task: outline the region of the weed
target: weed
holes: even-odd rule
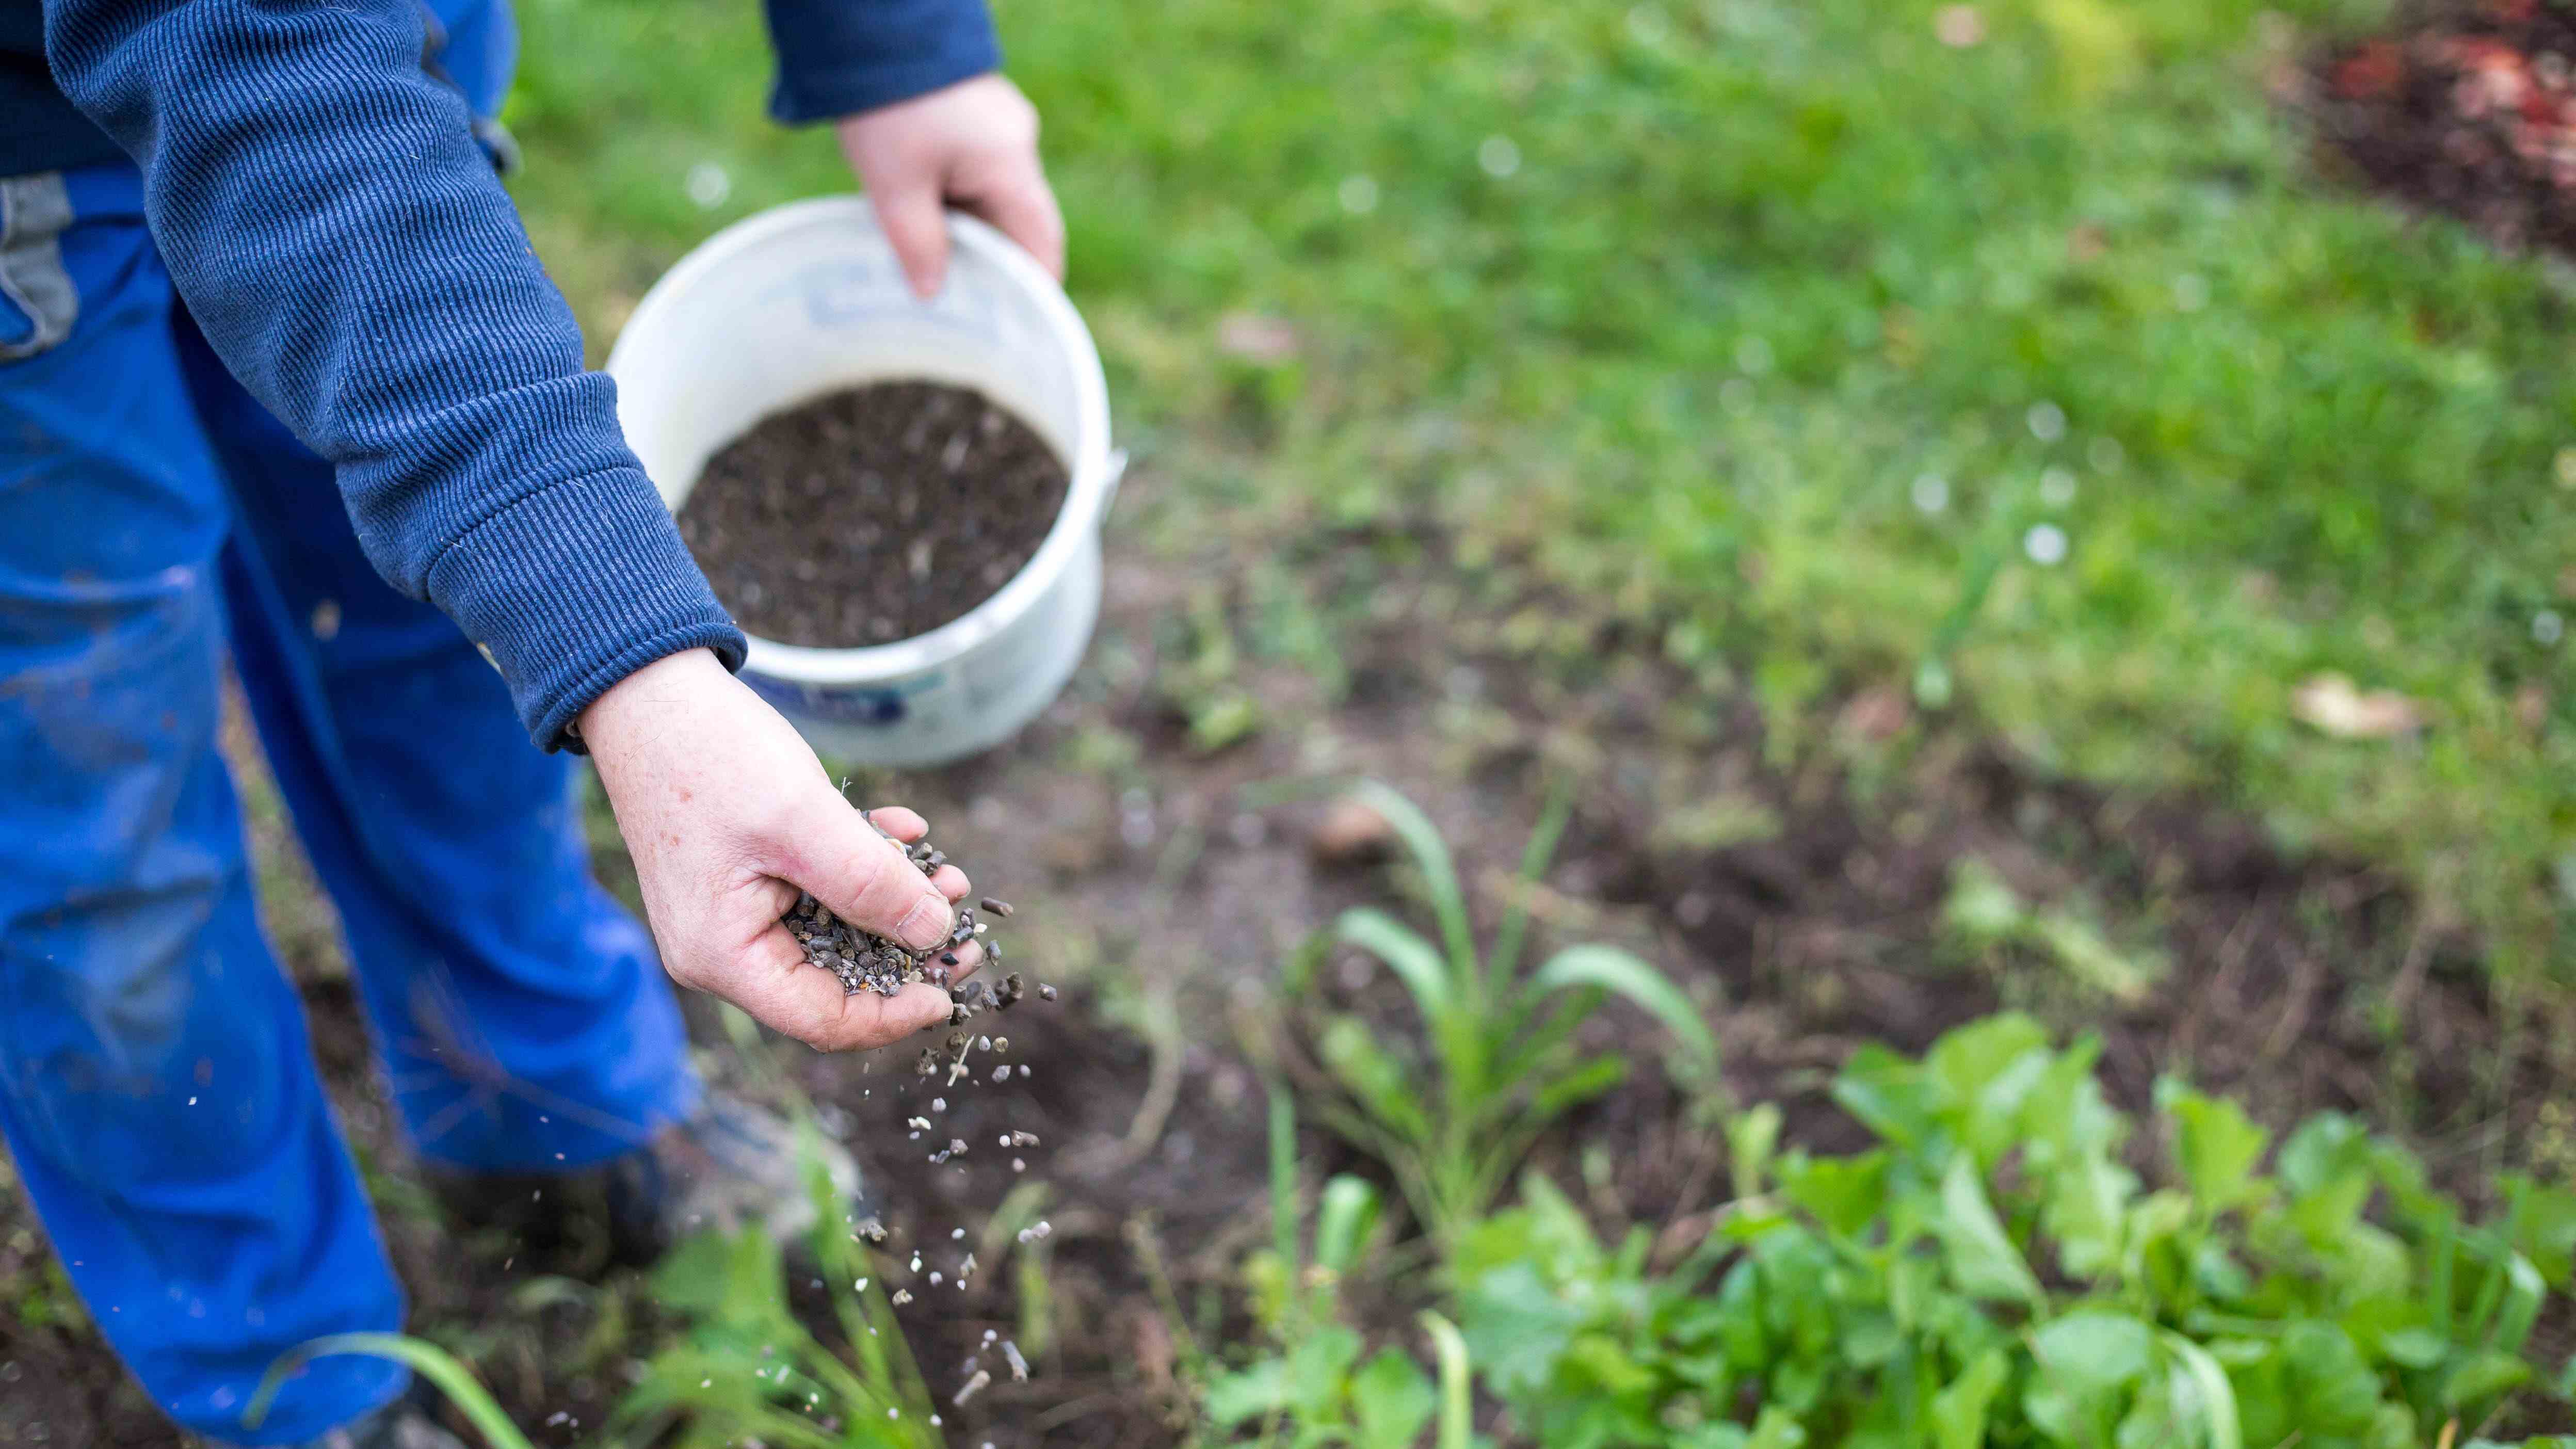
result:
[[[1382,1216],[1376,1188],[1353,1176],[1336,1176],[1326,1183],[1315,1216],[1311,1252],[1301,1244],[1293,1108],[1285,1092],[1274,1087],[1271,1105],[1273,1248],[1252,1255],[1244,1272],[1268,1350],[1244,1368],[1211,1376],[1205,1387],[1201,1406],[1214,1427],[1227,1431],[1258,1423],[1260,1444],[1302,1449],[1338,1444],[1354,1449],[1410,1449],[1437,1415],[1443,1449],[1467,1444],[1469,1402],[1465,1348],[1447,1322],[1425,1314],[1425,1326],[1439,1346],[1440,1388],[1404,1351],[1390,1346],[1363,1360],[1365,1340],[1342,1312],[1341,1286],[1369,1255]]]
[[[2564,1396],[2530,1354],[2546,1293],[2568,1289],[2576,1196],[2508,1179],[2502,1217],[2473,1223],[2400,1148],[2331,1113],[2309,1120],[2262,1171],[2270,1140],[2236,1105],[2168,1082],[2158,1095],[2158,1127],[2171,1148],[2169,1185],[2149,1191],[2121,1157],[2129,1124],[2106,1103],[2093,1072],[2098,1042],[2054,1050],[2030,1019],[2003,1015],[1953,1031],[1919,1061],[1864,1047],[1839,1077],[1836,1098],[1880,1136],[1880,1147],[1848,1158],[1775,1153],[1768,1131],[1738,1134],[1738,1198],[1678,1268],[1655,1274],[1642,1229],[1610,1247],[1556,1187],[1533,1175],[1520,1206],[1476,1224],[1453,1255],[1460,1322],[1489,1388],[1542,1447],[1647,1441],[1730,1449],[1760,1443],[2140,1445],[2420,1444],[2472,1435],[2517,1395]]]
[[[1202,754],[1216,754],[1253,736],[1262,726],[1261,708],[1240,680],[1242,661],[1223,593],[1212,586],[1194,589],[1187,610],[1170,627],[1171,647],[1156,679],[1165,704],[1187,722],[1190,747]]]
[[[680,1449],[714,1449],[749,1437],[776,1444],[856,1449],[936,1449],[936,1411],[895,1319],[883,1283],[885,1272],[861,1244],[819,1155],[811,1116],[799,1115],[806,1171],[818,1218],[808,1238],[837,1316],[846,1359],[819,1339],[789,1310],[780,1245],[756,1228],[692,1238],[676,1248],[652,1274],[657,1299],[689,1320],[687,1337],[654,1355],[612,1419],[611,1432]]]
[[[715,1449],[751,1440],[802,1449],[940,1449],[939,1420],[880,1283],[883,1275],[850,1228],[847,1210],[821,1158],[818,1132],[807,1109],[799,1113],[800,1154],[818,1213],[810,1244],[822,1271],[853,1289],[830,1294],[848,1350],[845,1362],[788,1309],[781,1246],[758,1228],[700,1235],[678,1244],[651,1276],[658,1301],[689,1319],[687,1335],[653,1355],[607,1426],[612,1441],[668,1445],[672,1449]],[[273,1365],[242,1417],[255,1430],[287,1377],[313,1358],[365,1353],[405,1364],[439,1387],[495,1449],[531,1449],[530,1443],[466,1365],[437,1345],[406,1335],[360,1333],[325,1337],[300,1346]],[[573,1290],[559,1280],[539,1279],[522,1292],[530,1303],[558,1300]]]
[[[1955,865],[1940,924],[1950,944],[1974,958],[1990,958],[2007,950],[2038,958],[2088,1003],[2138,1004],[2166,976],[2168,963],[2153,951],[2124,950],[2105,935],[2088,910],[2036,906],[2024,901],[1990,864],[1969,856]]]
[[[296,1348],[272,1366],[241,1417],[244,1428],[255,1429],[264,1421],[277,1393],[291,1374],[316,1358],[355,1354],[387,1359],[406,1365],[441,1389],[494,1449],[533,1449],[531,1444],[465,1365],[433,1343],[399,1334],[353,1333],[321,1337]]]
[[[1595,944],[1567,947],[1524,976],[1519,967],[1529,923],[1525,899],[1516,893],[1487,952],[1480,955],[1450,852],[1431,823],[1408,799],[1380,783],[1360,785],[1357,796],[1387,820],[1418,868],[1439,928],[1440,946],[1383,912],[1362,907],[1343,914],[1334,936],[1385,961],[1404,984],[1424,1028],[1419,1060],[1402,1057],[1355,1015],[1334,1015],[1323,1024],[1317,1048],[1341,1095],[1322,1110],[1325,1121],[1354,1144],[1389,1165],[1417,1216],[1445,1244],[1479,1216],[1543,1130],[1569,1110],[1604,1093],[1624,1078],[1629,1063],[1621,1053],[1582,1055],[1572,1039],[1587,1017],[1614,994],[1649,1012],[1669,1033],[1692,1081],[1714,1083],[1718,1052],[1714,1037],[1689,1001],[1653,967],[1626,952]],[[1539,881],[1570,815],[1570,798],[1560,792],[1531,838],[1521,868],[1525,884]],[[1424,1091],[1419,1072],[1436,1077],[1436,1086]]]

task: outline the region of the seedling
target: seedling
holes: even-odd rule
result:
[[[1413,1060],[1397,1056],[1367,1023],[1347,1013],[1328,1018],[1318,1038],[1319,1054],[1343,1096],[1324,1109],[1324,1120],[1352,1143],[1388,1164],[1419,1219],[1445,1246],[1483,1211],[1547,1125],[1623,1081],[1628,1065],[1623,1054],[1580,1055],[1572,1039],[1591,1013],[1613,994],[1642,1008],[1669,1032],[1684,1080],[1715,1082],[1719,1047],[1697,1010],[1667,978],[1631,953],[1600,945],[1568,946],[1525,977],[1518,968],[1530,920],[1522,893],[1508,905],[1489,951],[1480,957],[1451,855],[1434,826],[1406,797],[1381,784],[1366,781],[1355,793],[1388,822],[1418,868],[1439,928],[1440,947],[1382,911],[1360,907],[1342,915],[1333,936],[1382,960],[1402,981],[1422,1021],[1423,1043]],[[1561,792],[1549,805],[1523,856],[1521,880],[1533,885],[1542,877],[1570,815],[1570,798]],[[1292,976],[1292,989],[1311,978],[1312,951]],[[1427,1092],[1418,1079],[1425,1070],[1438,1080]]]
[[[1316,1213],[1311,1252],[1301,1243],[1294,1109],[1284,1090],[1274,1088],[1271,1100],[1271,1189],[1275,1246],[1253,1256],[1244,1270],[1269,1350],[1240,1370],[1216,1374],[1206,1384],[1202,1407],[1219,1430],[1259,1422],[1262,1445],[1347,1446],[1351,1449],[1410,1449],[1437,1415],[1441,1449],[1467,1449],[1470,1433],[1469,1371],[1464,1343],[1438,1315],[1422,1316],[1438,1350],[1440,1388],[1406,1352],[1389,1346],[1362,1361],[1366,1341],[1342,1312],[1342,1284],[1371,1256],[1382,1212],[1376,1189],[1356,1176],[1336,1176],[1326,1184]]]
[[[264,1420],[286,1378],[317,1358],[354,1354],[383,1358],[407,1365],[445,1393],[493,1449],[534,1449],[529,1440],[517,1428],[468,1367],[442,1349],[427,1341],[398,1334],[354,1333],[316,1338],[281,1357],[269,1370],[241,1418],[244,1428],[255,1430]]]
[[[683,1243],[654,1273],[657,1298],[689,1319],[689,1334],[644,1365],[642,1378],[619,1406],[610,1427],[618,1442],[669,1444],[674,1449],[711,1449],[750,1440],[823,1449],[935,1449],[941,1443],[931,1397],[893,1316],[882,1268],[869,1252],[820,1159],[818,1131],[807,1117],[798,1123],[807,1177],[818,1215],[809,1239],[818,1268],[829,1285],[847,1356],[835,1354],[789,1311],[779,1245],[755,1228],[732,1236],[708,1234]]]
[[[2273,1151],[2270,1136],[2234,1103],[2167,1082],[2156,1095],[2157,1136],[2170,1146],[2164,1186],[2143,1181],[2126,1146],[2131,1128],[2096,1076],[2097,1039],[2059,1050],[2030,1018],[2002,1015],[1953,1030],[1918,1061],[1864,1046],[1836,1081],[1835,1098],[1879,1140],[1850,1157],[1777,1150],[1775,1113],[1744,1112],[1735,1145],[1739,1197],[1669,1271],[1652,1268],[1656,1235],[1640,1226],[1611,1241],[1543,1174],[1528,1175],[1521,1204],[1475,1224],[1449,1259],[1453,1304],[1494,1397],[1527,1442],[1550,1449],[1610,1443],[1975,1445],[2106,1446],[2463,1445],[2512,1409],[2568,1394],[2533,1335],[2552,1291],[2568,1285],[2576,1196],[2507,1177],[2502,1214],[2481,1222],[2430,1185],[2419,1160],[2345,1116],[2311,1117]]]

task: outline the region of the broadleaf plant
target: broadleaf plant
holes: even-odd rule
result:
[[[2248,1445],[2387,1449],[2471,1441],[2517,1402],[2567,1398],[2570,1382],[2532,1356],[2534,1328],[2551,1294],[2568,1292],[2576,1195],[2507,1178],[2500,1218],[2473,1222],[2404,1149],[2335,1113],[2311,1118],[2273,1150],[2268,1135],[2234,1104],[2167,1081],[2155,1093],[2165,1186],[2142,1180],[2122,1151],[2131,1126],[2098,1085],[2094,1040],[2056,1049],[2030,1019],[2004,1015],[1956,1029],[1918,1060],[1864,1047],[1837,1081],[1835,1096],[1881,1140],[1847,1157],[1777,1151],[1773,1117],[1756,1107],[1733,1140],[1737,1196],[1671,1270],[1652,1272],[1644,1229],[1612,1245],[1558,1188],[1533,1174],[1518,1205],[1470,1227],[1449,1257],[1457,1315],[1490,1394],[1508,1408],[1511,1427],[1544,1449],[1654,1443],[1725,1449],[1760,1444],[2238,1449]]]

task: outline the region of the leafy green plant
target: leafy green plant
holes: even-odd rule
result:
[[[847,1230],[845,1207],[820,1159],[811,1115],[799,1115],[803,1163],[818,1212],[811,1247],[824,1272],[854,1289],[832,1295],[849,1356],[844,1362],[788,1310],[781,1246],[755,1226],[732,1235],[706,1233],[680,1243],[651,1276],[659,1301],[689,1319],[687,1335],[654,1355],[611,1419],[610,1439],[687,1449],[716,1449],[749,1441],[808,1449],[939,1449],[938,1420],[869,1257]],[[532,1449],[529,1441],[462,1362],[435,1345],[400,1334],[347,1334],[318,1339],[279,1359],[244,1414],[245,1427],[257,1428],[287,1375],[313,1358],[346,1353],[371,1354],[409,1365],[442,1390],[495,1449]]]
[[[1166,703],[1187,721],[1190,745],[1201,754],[1216,754],[1257,734],[1263,723],[1260,705],[1241,683],[1242,660],[1223,592],[1210,586],[1193,592],[1188,608],[1175,625],[1180,637],[1159,669],[1158,686]]]
[[[1310,1246],[1301,1243],[1293,1108],[1284,1092],[1274,1090],[1271,1106],[1271,1180],[1275,1245],[1250,1257],[1244,1271],[1254,1314],[1268,1350],[1241,1369],[1214,1374],[1205,1386],[1201,1406],[1213,1427],[1228,1432],[1257,1427],[1261,1444],[1303,1449],[1337,1445],[1357,1449],[1410,1449],[1437,1414],[1442,1449],[1464,1449],[1468,1436],[1469,1378],[1464,1346],[1447,1322],[1425,1314],[1440,1360],[1440,1386],[1406,1353],[1390,1346],[1363,1360],[1365,1339],[1343,1314],[1342,1285],[1370,1253],[1383,1212],[1376,1188],[1355,1176],[1335,1176],[1322,1189]]]
[[[837,1354],[789,1311],[780,1245],[754,1226],[732,1235],[704,1234],[680,1244],[651,1277],[658,1300],[689,1320],[686,1336],[653,1356],[611,1420],[611,1434],[679,1449],[717,1449],[747,1440],[808,1449],[937,1449],[937,1414],[887,1300],[881,1269],[848,1229],[847,1210],[815,1152],[812,1120],[799,1117],[807,1178],[818,1214],[808,1240],[831,1294],[847,1356]]]
[[[2035,906],[2023,900],[1990,864],[1971,855],[1955,865],[1941,917],[1944,938],[1965,955],[1982,958],[2013,950],[2045,962],[2084,995],[2131,1005],[2143,1000],[2167,974],[2167,963],[2156,952],[2123,949],[2106,935],[2087,910]]]
[[[1422,1022],[1419,1054],[1392,1049],[1368,1023],[1348,1013],[1330,1016],[1317,1036],[1318,1055],[1341,1092],[1322,1112],[1334,1130],[1390,1166],[1414,1212],[1438,1240],[1449,1242],[1480,1215],[1544,1129],[1565,1112],[1617,1086],[1629,1067],[1626,1053],[1582,1054],[1573,1039],[1585,1020],[1611,995],[1627,999],[1665,1026],[1692,1081],[1715,1081],[1719,1048],[1697,1010],[1668,979],[1632,954],[1602,945],[1571,945],[1524,976],[1519,965],[1530,922],[1526,899],[1515,893],[1486,952],[1479,953],[1452,857],[1433,824],[1404,795],[1374,781],[1360,784],[1355,795],[1386,820],[1415,863],[1437,922],[1438,945],[1383,911],[1357,907],[1341,916],[1333,936],[1378,957],[1400,978]],[[1525,851],[1520,880],[1530,887],[1542,876],[1570,815],[1569,798],[1554,798]]]
[[[1953,1031],[1919,1061],[1864,1047],[1837,1080],[1835,1097],[1881,1139],[1872,1150],[1840,1158],[1775,1152],[1769,1131],[1735,1133],[1739,1197],[1678,1266],[1654,1272],[1642,1230],[1606,1246],[1574,1204],[1533,1176],[1519,1205],[1473,1227],[1452,1256],[1460,1321],[1488,1388],[1542,1446],[1654,1443],[1709,1449],[1788,1444],[2146,1446],[2417,1445],[2472,1435],[2518,1395],[2565,1395],[2528,1353],[2546,1293],[2567,1290],[2576,1197],[2508,1179],[2500,1218],[2472,1223],[2403,1149],[2332,1113],[2313,1118],[2278,1146],[2233,1103],[2164,1083],[2155,1124],[2170,1147],[2169,1185],[2149,1188],[2121,1155],[2131,1124],[2107,1102],[2093,1073],[2098,1042],[2055,1049],[2030,1019],[2003,1015]]]

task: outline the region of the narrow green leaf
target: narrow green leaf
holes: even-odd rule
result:
[[[1436,1033],[1447,1028],[1454,998],[1449,977],[1435,948],[1423,937],[1384,912],[1362,906],[1344,912],[1337,922],[1336,932],[1343,941],[1366,950],[1386,962],[1413,995],[1426,1027]]]
[[[1325,1185],[1317,1215],[1314,1258],[1317,1265],[1338,1274],[1349,1274],[1357,1265],[1380,1219],[1381,1203],[1375,1186],[1347,1174],[1335,1176]]]
[[[1546,997],[1535,991],[1525,993],[1494,1040],[1512,1044],[1492,1063],[1490,1080],[1497,1083],[1514,1083],[1525,1079],[1569,1042],[1606,995],[1595,988]]]
[[[2180,1334],[2167,1331],[2164,1336],[2166,1346],[2182,1364],[2193,1386],[2208,1429],[2207,1442],[2209,1449],[2244,1449],[2235,1394],[2226,1372],[2213,1356],[2198,1344]]]
[[[1532,978],[1533,990],[1547,991],[1593,986],[1623,996],[1660,1021],[1707,1076],[1713,1078],[1719,1066],[1719,1047],[1700,1012],[1667,977],[1633,954],[1600,945],[1577,945],[1556,953]]]
[[[1328,930],[1318,929],[1308,933],[1284,957],[1280,971],[1280,993],[1283,998],[1292,1000],[1303,998],[1313,990],[1318,973],[1330,954],[1334,938]]]
[[[1465,900],[1449,850],[1429,818],[1407,797],[1383,783],[1368,779],[1357,786],[1353,794],[1387,821],[1421,869],[1454,973],[1464,980],[1472,977],[1477,966]]]
[[[1295,1110],[1293,1101],[1284,1085],[1274,1080],[1269,1086],[1268,1123],[1269,1178],[1274,1248],[1282,1264],[1292,1266],[1299,1262]]]
[[[1440,1407],[1436,1449],[1470,1449],[1473,1436],[1470,1362],[1466,1343],[1456,1327],[1439,1313],[1426,1311],[1419,1320],[1434,1341],[1438,1362],[1440,1390]]]
[[[522,1434],[465,1365],[435,1345],[402,1335],[378,1333],[351,1333],[316,1338],[282,1355],[270,1368],[241,1418],[245,1428],[257,1429],[287,1376],[313,1359],[341,1355],[365,1355],[391,1360],[408,1366],[445,1393],[494,1449],[534,1449],[529,1440]]]
[[[1418,1143],[1428,1141],[1432,1132],[1421,1094],[1402,1065],[1380,1045],[1366,1024],[1346,1015],[1329,1023],[1317,1046],[1323,1063],[1366,1112],[1396,1136]]]
[[[2520,1253],[2508,1252],[2501,1277],[2505,1286],[2502,1301],[2495,1314],[2492,1331],[2485,1337],[2488,1347],[2507,1353],[2520,1353],[2541,1310],[2546,1285],[2538,1268]]]
[[[1725,1128],[1730,1150],[1730,1177],[1733,1196],[1739,1200],[1760,1195],[1764,1190],[1784,1120],[1777,1104],[1765,1102],[1730,1117]]]
[[[1570,1108],[1598,1097],[1625,1079],[1628,1067],[1627,1057],[1605,1053],[1579,1063],[1541,1085],[1533,1100],[1529,1115],[1532,1125],[1543,1124]]]
[[[2435,1240],[2431,1270],[2430,1297],[2434,1313],[2434,1329],[2447,1339],[2454,1336],[2454,1318],[2456,1313],[2454,1276],[2457,1245],[2457,1225],[2451,1213],[2444,1211],[2435,1217]]]
[[[1552,785],[1539,822],[1525,848],[1519,878],[1526,885],[1534,885],[1542,879],[1556,846],[1570,820],[1574,793],[1571,778],[1560,778]],[[1529,920],[1526,893],[1516,893],[1508,905],[1487,960],[1489,979],[1505,985],[1514,979]]]

